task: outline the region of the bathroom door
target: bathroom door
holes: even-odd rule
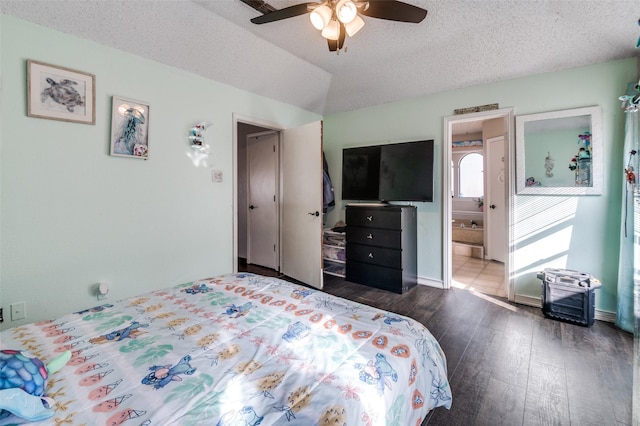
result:
[[[506,253],[506,238],[505,227],[507,210],[506,193],[506,177],[504,136],[487,139],[487,171],[486,194],[484,206],[486,225],[485,230],[486,252],[486,258],[505,263]]]

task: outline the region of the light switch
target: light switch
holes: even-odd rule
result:
[[[215,182],[222,182],[223,180],[223,172],[220,170],[212,170],[212,181]]]

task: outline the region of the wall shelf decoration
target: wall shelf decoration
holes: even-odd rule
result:
[[[145,159],[149,156],[148,138],[149,120],[149,105],[143,102],[113,96],[112,105],[111,140],[111,155],[116,156]]]
[[[453,141],[452,143],[452,147],[455,148],[479,147],[483,147],[483,140],[479,139],[481,140],[475,140]]]
[[[36,61],[27,60],[27,116],[33,117],[95,125],[95,75],[63,67]]]
[[[518,194],[565,195],[599,195],[602,191],[602,164],[601,109],[597,106],[516,116],[516,177]],[[580,168],[573,167],[580,161]],[[557,167],[561,164],[567,167]]]
[[[205,133],[211,123],[203,121],[196,124],[189,130],[189,134],[188,138],[192,149],[197,152],[202,153],[208,154],[209,146],[205,142]]]

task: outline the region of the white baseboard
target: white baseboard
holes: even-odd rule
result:
[[[616,316],[617,316],[615,312],[605,311],[600,310],[596,309],[595,312],[595,319],[607,322],[614,323],[616,322]]]
[[[521,295],[516,294],[514,302],[520,304],[528,306],[541,308],[541,299],[538,297],[527,296]]]
[[[427,278],[421,277],[417,277],[417,283],[420,285],[424,285],[441,289],[444,289],[444,285],[443,281]]]
[[[542,304],[541,297],[528,296],[524,295],[516,295],[514,301],[515,303],[533,307],[541,308]],[[614,312],[606,311],[595,309],[595,319],[606,322],[615,323],[616,319],[616,313]],[[417,280],[418,284],[441,289],[445,288],[443,282],[438,280],[422,277],[418,277]]]
[[[542,306],[542,302],[540,297],[527,296],[521,295],[516,295],[515,303],[521,304],[529,306],[541,308]],[[616,319],[616,313],[612,312],[595,309],[594,315],[596,320],[608,322],[615,323]]]

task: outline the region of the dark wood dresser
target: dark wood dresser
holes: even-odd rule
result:
[[[346,207],[346,221],[347,225],[346,234],[346,280],[398,293],[403,293],[417,284],[417,215],[415,206],[408,206],[385,204],[353,204]]]

